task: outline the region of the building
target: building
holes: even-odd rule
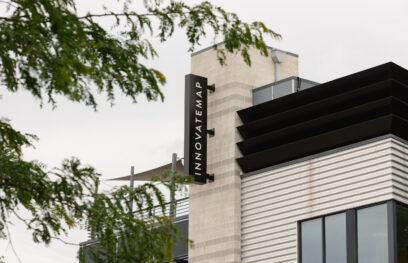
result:
[[[206,49],[191,55],[191,74],[186,77],[186,144],[185,167],[198,183],[189,188],[188,238],[194,241],[194,247],[188,248],[187,262],[202,263],[252,263],[256,262],[327,263],[407,263],[408,258],[408,71],[391,62],[322,84],[298,78],[298,55],[271,48],[271,57],[264,57],[255,52],[251,52],[252,66],[247,66],[238,55],[229,55],[226,68],[217,63],[215,50]],[[194,114],[204,118],[200,122],[209,134],[197,141],[192,132],[196,127],[192,120]],[[206,95],[199,94],[204,106],[197,111],[197,95],[195,87],[198,82]],[[196,142],[200,143],[199,149],[193,147]]]
[[[303,90],[295,84],[298,73],[297,55],[280,51],[271,52],[273,58],[265,58],[253,52],[253,66],[248,68],[236,55],[229,60],[229,67],[222,68],[217,63],[212,49],[193,54],[191,70],[193,74],[206,77],[209,84],[215,84],[215,92],[208,94],[208,128],[215,129],[215,137],[208,137],[207,164],[208,173],[214,174],[214,182],[190,187],[189,237],[196,243],[195,248],[189,250],[189,262],[299,262],[306,263],[365,262],[370,263],[407,262],[407,210],[403,204],[407,202],[406,164],[407,160],[406,129],[408,71],[390,63]],[[278,89],[287,77],[292,83]],[[306,89],[315,84],[304,80]]]

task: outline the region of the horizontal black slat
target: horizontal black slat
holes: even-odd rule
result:
[[[405,84],[408,84],[408,71],[391,62],[369,69],[319,85],[309,89],[304,90],[294,94],[286,96],[270,101],[245,109],[238,111],[238,113],[243,123],[247,123],[253,121],[264,118],[273,114],[284,111],[319,100],[330,97],[375,83],[392,78],[397,80]]]
[[[249,155],[236,159],[245,173],[265,168],[274,165],[325,151],[353,143],[387,134],[396,134],[404,139],[408,139],[408,121],[390,113],[389,115],[363,122],[325,133],[310,137]]]
[[[396,98],[388,97],[361,105],[357,106],[341,111],[326,115],[277,130],[255,137],[248,139],[237,144],[243,155],[246,155],[261,151],[298,140],[345,127],[361,122],[387,115],[392,113],[393,111],[398,110],[399,115],[408,119],[408,104],[403,102]]]
[[[243,171],[247,173],[278,164],[364,140],[387,134],[393,134],[408,140],[408,71],[392,63],[388,63],[354,74],[290,95],[242,110],[238,112],[244,124],[237,128],[244,140],[237,144],[243,156],[237,160]]]
[[[247,139],[267,133],[267,132],[279,129],[316,118],[339,111],[390,96],[392,95],[392,91],[399,89],[408,90],[408,86],[402,84],[391,79],[383,81],[348,92],[320,100],[285,111],[273,114],[265,118],[239,126],[238,129],[243,139]],[[294,94],[294,96],[299,96],[302,94]]]
[[[392,134],[397,136],[406,140],[408,140],[408,119],[397,117],[399,116],[394,115],[394,119],[392,123],[392,130],[391,132]]]

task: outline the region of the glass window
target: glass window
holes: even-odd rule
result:
[[[253,90],[253,105],[257,105],[265,102],[268,101],[272,100],[272,86],[270,86],[266,87],[260,88]]]
[[[306,221],[301,223],[301,249],[302,263],[323,263],[323,247],[322,218],[312,220]]]
[[[326,263],[347,263],[347,249],[346,214],[344,213],[334,215],[325,217],[325,235]]]
[[[404,263],[408,262],[408,208],[398,205],[396,206],[397,229],[397,255],[398,263]]]
[[[376,206],[357,210],[357,226],[358,260],[359,263],[381,263],[388,262],[388,242],[387,219],[387,208],[386,204]]]
[[[274,99],[288,95],[292,93],[292,79],[290,79],[285,81],[284,81],[275,85],[273,88],[273,97]]]

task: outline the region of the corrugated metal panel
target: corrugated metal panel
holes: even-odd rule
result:
[[[408,178],[407,174],[408,168],[408,146],[400,142],[395,142],[392,149],[393,169],[392,179],[393,181],[393,198],[404,203],[408,203]]]
[[[251,176],[242,179],[242,187],[241,200],[242,204],[241,215],[241,258],[243,263],[256,262],[297,262],[297,221],[321,215],[391,199],[392,198],[408,203],[408,179],[407,175],[408,161],[408,146],[392,138],[385,139],[306,161],[289,165]]]

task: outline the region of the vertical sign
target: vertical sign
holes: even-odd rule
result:
[[[196,183],[206,184],[207,179],[207,171],[206,167],[207,159],[207,79],[203,77],[191,74],[185,76],[185,113],[184,156],[184,166],[185,174],[192,175]]]

